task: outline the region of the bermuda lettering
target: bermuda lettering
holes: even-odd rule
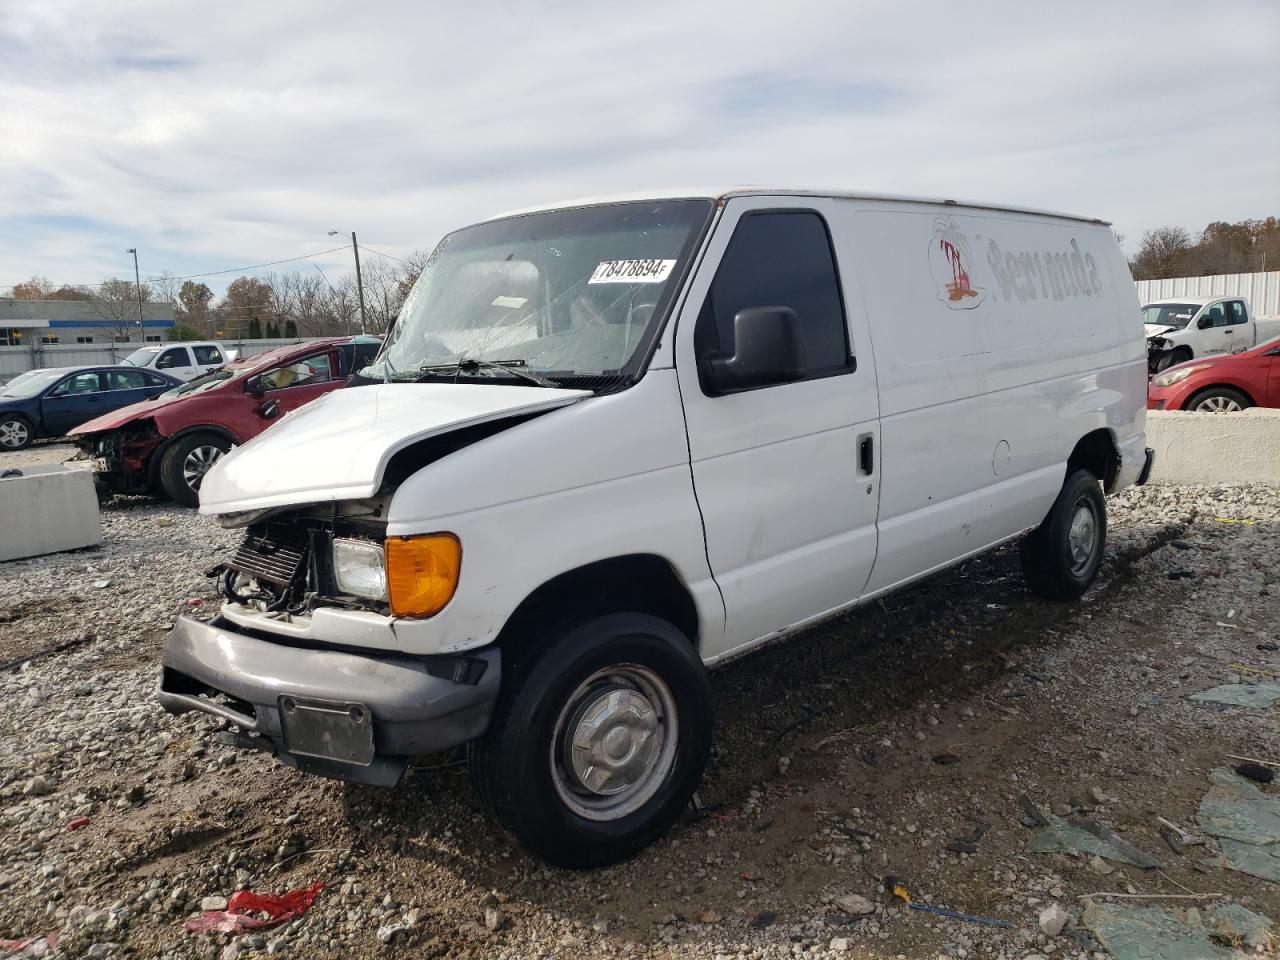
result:
[[[989,240],[987,262],[998,284],[1001,298],[1007,302],[1023,302],[1038,299],[1037,284],[1040,296],[1058,301],[1070,298],[1103,296],[1103,287],[1093,255],[1083,252],[1078,241],[1073,237],[1069,242],[1070,250],[1058,252],[1004,252],[995,239]]]

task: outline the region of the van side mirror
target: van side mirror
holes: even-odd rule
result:
[[[707,357],[705,384],[712,393],[721,394],[763,386],[795,381],[803,377],[805,369],[804,348],[797,315],[791,308],[779,306],[742,309],[734,316],[732,354],[724,353]]]

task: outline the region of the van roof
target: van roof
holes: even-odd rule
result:
[[[1110,221],[1050,210],[997,203],[959,200],[951,198],[918,196],[848,190],[752,186],[731,186],[714,188],[688,188],[648,191],[591,197],[556,203],[543,204],[507,212],[490,218],[494,220],[549,210],[619,203],[683,199],[708,199],[720,201],[743,196],[794,196],[885,201],[950,206],[1037,215],[1110,226]]]

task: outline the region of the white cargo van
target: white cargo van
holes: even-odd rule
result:
[[[1146,370],[1140,313],[1128,268],[1105,222],[1006,207],[880,196],[750,188],[587,202],[508,215],[451,233],[430,258],[379,358],[348,387],[310,404],[223,458],[203,480],[200,511],[247,533],[219,574],[226,601],[212,623],[182,617],[166,641],[159,698],[170,711],[202,710],[228,720],[237,743],[269,750],[290,766],[351,781],[395,785],[411,757],[468,743],[479,797],[505,827],[549,862],[584,867],[624,858],[665,832],[689,800],[706,764],[712,735],[707,668],[1019,536],[1028,586],[1042,597],[1070,601],[1090,587],[1105,550],[1105,494],[1145,480],[1152,461],[1144,442]]]

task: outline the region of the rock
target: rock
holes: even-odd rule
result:
[[[399,923],[401,924],[387,924],[379,927],[375,933],[379,941],[385,944],[390,944],[403,937],[410,928],[407,924]]]
[[[608,933],[609,927],[608,921],[602,918],[596,918],[591,925],[593,931],[597,934],[602,936]]]
[[[200,910],[205,912],[214,911],[226,911],[229,902],[225,896],[216,895],[212,895],[201,898],[200,905]]]
[[[111,587],[111,580],[102,579],[94,581],[93,586],[97,589],[105,589]]]
[[[1059,905],[1055,903],[1040,912],[1038,920],[1041,929],[1048,937],[1057,937],[1071,920],[1071,915]]]
[[[496,932],[502,928],[505,923],[506,918],[502,911],[495,906],[491,906],[484,909],[483,918],[484,927],[490,931]]]
[[[875,904],[867,898],[856,894],[850,894],[835,898],[830,902],[843,912],[852,916],[865,916],[875,913]]]
[[[1094,855],[1089,859],[1089,864],[1092,869],[1099,874],[1104,875],[1109,875],[1116,869],[1098,855]]]
[[[284,937],[277,937],[268,942],[266,950],[268,954],[278,954],[284,952],[288,947],[288,940]]]
[[[51,794],[54,790],[54,786],[51,780],[47,777],[43,775],[36,775],[29,780],[24,786],[22,791],[24,795],[33,796],[41,796]]]
[[[136,784],[125,794],[125,800],[132,804],[141,804],[146,798],[145,788],[140,784]]]
[[[792,761],[790,757],[785,755],[778,757],[776,765],[777,772],[780,777],[786,777]]]
[[[708,909],[701,912],[698,916],[698,922],[704,924],[714,924],[719,923],[721,919],[721,915],[713,909]]]
[[[846,952],[850,949],[851,943],[850,939],[846,937],[836,937],[831,940],[829,949],[833,952],[841,953]]]

